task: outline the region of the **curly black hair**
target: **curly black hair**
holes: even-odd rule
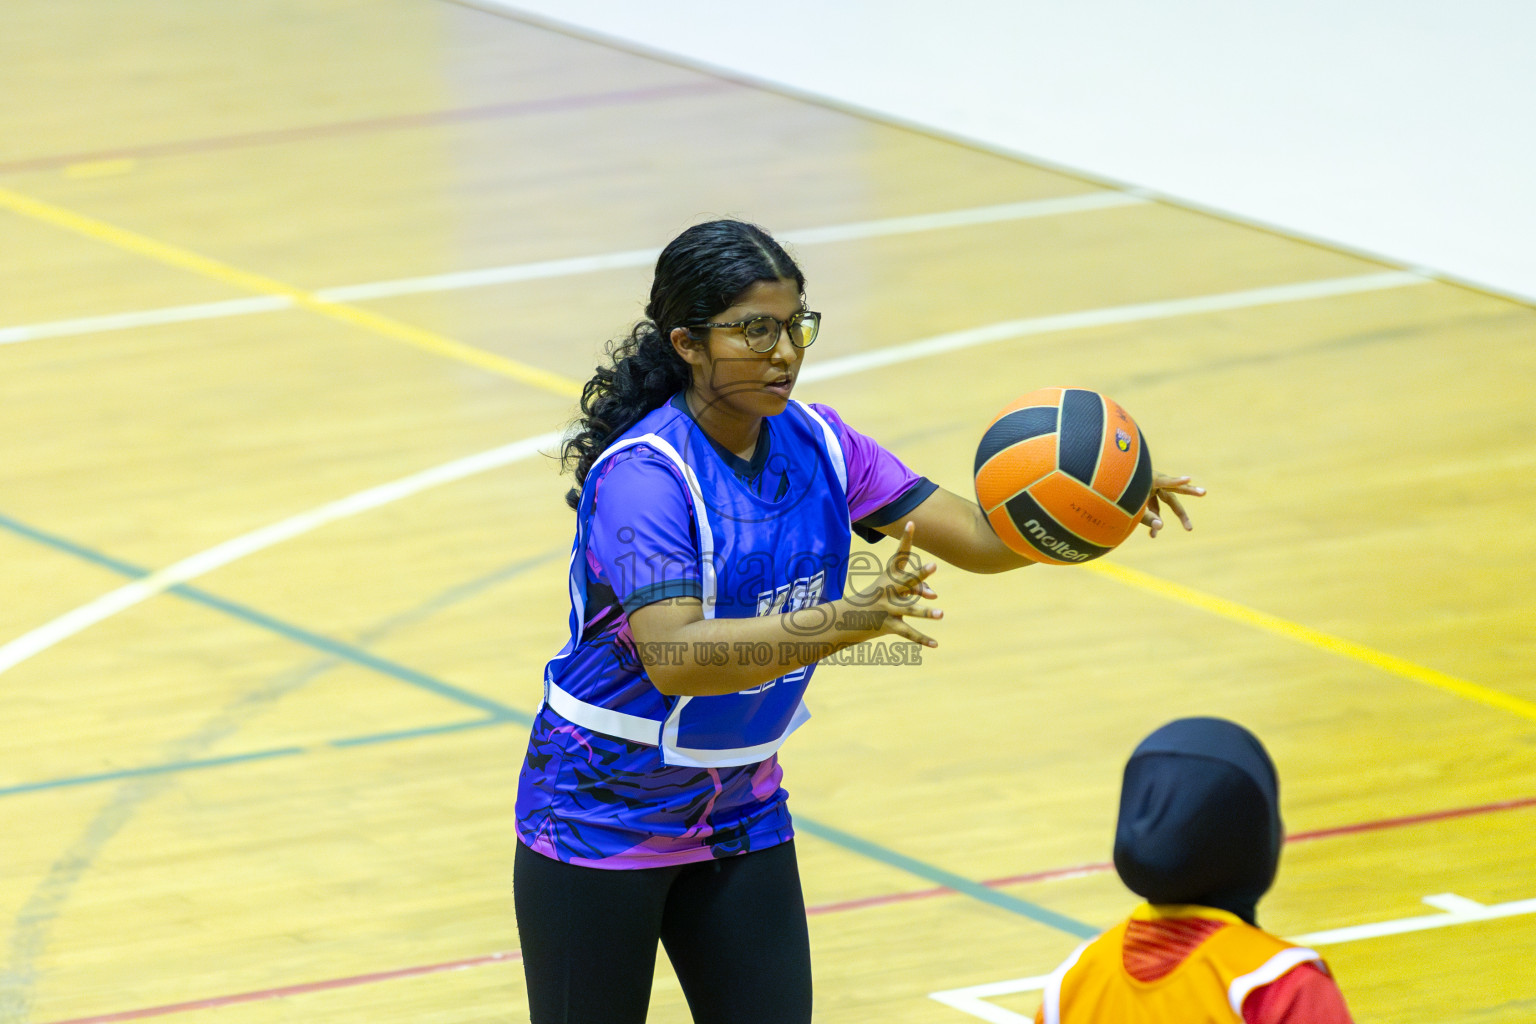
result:
[[[768,233],[753,224],[734,220],[715,220],[690,227],[667,245],[658,258],[645,317],[625,336],[608,343],[609,366],[599,366],[582,391],[577,429],[562,444],[562,466],[574,469],[575,485],[566,495],[567,504],[577,509],[580,489],[593,464],[606,447],[647,414],[692,383],[691,368],[675,351],[669,338],[674,328],[700,324],[715,318],[757,281],[792,280],[798,293],[804,291],[804,275],[796,263]]]

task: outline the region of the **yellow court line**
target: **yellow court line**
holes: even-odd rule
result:
[[[358,307],[326,300],[292,286],[95,219],[0,187],[0,207],[199,275],[258,294],[286,297],[297,306],[327,317],[414,346],[425,351],[484,369],[565,397],[580,396],[582,386],[575,381]]]
[[[1444,690],[1463,698],[1485,704],[1536,722],[1536,704],[1492,688],[1457,678],[1347,640],[1139,571],[1111,563],[1094,562],[1087,568],[1127,585],[1311,646],[1351,659],[1407,679]]]

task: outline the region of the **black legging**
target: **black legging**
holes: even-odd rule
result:
[[[811,978],[807,922],[792,842],[757,852],[681,866],[633,870],[607,870],[568,865],[535,853],[519,842],[514,861],[514,895],[532,1024],[641,1024],[647,1016],[658,937],[664,945],[697,1024],[805,1024],[811,1020]]]

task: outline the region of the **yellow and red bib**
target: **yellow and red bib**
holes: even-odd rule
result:
[[[1250,925],[1229,912],[1198,906],[1142,904],[1123,922],[1080,948],[1053,973],[1045,990],[1042,1018],[1046,1024],[1087,1024],[1094,1021],[1127,1024],[1230,1024],[1243,1021],[1242,1002],[1253,990],[1269,984],[1304,963],[1323,963],[1316,951],[1294,945]]]

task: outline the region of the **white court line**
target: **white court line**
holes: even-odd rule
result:
[[[291,307],[295,304],[289,296],[258,296],[249,298],[97,316],[92,317],[0,328],[0,345],[58,337],[72,336],[172,323],[228,317],[274,311]]]
[[[466,457],[350,496],[234,539],[130,583],[0,646],[0,673],[95,624],[176,585],[338,519],[364,512],[435,486],[527,458],[560,441],[560,433],[547,433]],[[1427,283],[1427,279],[1403,271],[1312,282],[1011,321],[829,361],[801,372],[801,381],[820,381],[961,348],[1040,333],[1298,301]]]
[[[1483,921],[1536,913],[1536,898],[1491,905],[1486,905],[1452,894],[1439,894],[1422,898],[1422,902],[1441,909],[1443,913],[1365,924],[1306,934],[1289,940],[1299,945],[1311,946],[1343,943]]]
[[[166,590],[245,557],[330,523],[401,499],[433,487],[527,458],[560,441],[561,433],[553,432],[522,440],[453,461],[401,479],[372,488],[229,540],[110,592],[0,647],[0,673],[105,619]]]
[[[1287,940],[1301,946],[1311,947],[1349,942],[1536,913],[1536,898],[1489,905],[1448,893],[1423,897],[1423,902],[1445,912],[1365,924],[1301,935]],[[992,997],[1044,990],[1050,975],[1040,975],[932,993],[930,998],[992,1024],[1033,1024],[1033,1019],[987,1002]]]
[[[1394,271],[1383,273],[1322,280],[1204,296],[1129,305],[1002,322],[826,361],[802,369],[798,380],[815,381],[987,343],[1043,333],[1152,320],[1388,289],[1427,283],[1428,279],[1410,272]]]
[[[1060,215],[1148,203],[1148,199],[1122,192],[1108,191],[790,231],[776,235],[783,243],[812,245]],[[354,302],[412,294],[440,292],[651,265],[661,249],[643,249],[321,289],[312,294],[328,302]],[[287,296],[265,296],[0,328],[0,345],[156,325],[248,315],[291,308],[295,302]]]

